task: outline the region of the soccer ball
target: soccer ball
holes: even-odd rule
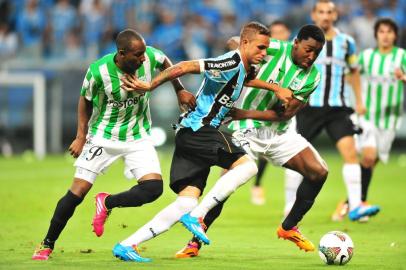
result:
[[[350,261],[353,255],[353,251],[354,247],[353,243],[350,237],[346,234],[342,232],[338,231],[331,231],[324,235],[321,239],[319,245],[319,255],[324,262],[329,265],[344,265]]]

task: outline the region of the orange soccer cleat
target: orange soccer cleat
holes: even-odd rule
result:
[[[299,230],[297,226],[296,226],[289,230],[284,230],[281,225],[277,230],[277,234],[278,238],[282,238],[285,240],[289,240],[293,242],[301,249],[302,249],[307,252],[308,251],[314,251],[315,247],[313,243],[304,236]]]
[[[187,244],[184,248],[180,250],[175,254],[175,258],[189,258],[198,256],[200,247],[201,247],[201,244],[198,242],[192,240],[187,243]]]

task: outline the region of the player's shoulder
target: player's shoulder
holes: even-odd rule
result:
[[[153,53],[157,53],[164,54],[162,50],[159,49],[152,46],[148,46],[150,45],[146,46],[146,50],[147,54],[149,52]]]
[[[109,53],[111,54],[107,54],[96,60],[91,63],[90,66],[92,68],[98,67],[110,61],[113,61],[113,59],[115,55],[115,53]]]
[[[355,44],[355,39],[350,35],[346,33],[339,31],[338,30],[338,35],[347,42],[349,42],[351,44]]]
[[[217,57],[213,58],[204,59],[205,68],[207,69],[211,69],[226,70],[233,69],[239,66],[242,61],[240,54],[237,50],[233,50]]]

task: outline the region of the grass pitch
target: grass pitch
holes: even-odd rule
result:
[[[212,227],[208,234],[213,243],[203,248],[199,257],[190,259],[175,259],[174,254],[190,239],[190,235],[180,224],[176,224],[171,230],[141,246],[143,256],[152,258],[154,262],[146,264],[127,263],[118,260],[112,256],[111,250],[114,244],[130,235],[175,198],[175,194],[168,188],[168,175],[171,158],[171,151],[161,151],[160,155],[165,181],[165,193],[157,201],[139,208],[114,209],[106,225],[105,234],[98,239],[91,230],[91,221],[94,210],[94,195],[99,191],[117,192],[127,189],[136,183],[125,180],[123,173],[123,164],[119,162],[113,165],[106,174],[98,178],[95,185],[84,201],[77,209],[58,241],[51,260],[46,262],[32,261],[31,256],[34,249],[44,236],[57,201],[65,194],[71,183],[74,170],[72,166],[73,160],[65,156],[51,156],[42,161],[36,161],[30,154],[8,159],[0,158],[0,269],[194,269],[322,269],[338,267],[324,265],[316,252],[307,253],[300,251],[292,242],[277,240],[276,229],[282,218],[283,200],[283,170],[269,166],[265,174],[264,185],[266,189],[267,201],[265,206],[255,206],[250,203],[250,182],[236,192],[226,205],[222,215]],[[381,206],[382,211],[367,224],[347,221],[336,223],[330,222],[330,216],[338,201],[345,197],[345,189],[341,176],[341,161],[336,152],[320,151],[330,167],[330,175],[314,206],[301,223],[301,231],[316,244],[324,233],[333,230],[339,230],[349,233],[355,244],[353,260],[344,268],[349,269],[406,269],[406,211],[404,210],[406,185],[406,154],[392,154],[389,165],[378,165],[370,188],[369,201]],[[219,169],[212,169],[208,189],[219,175]]]

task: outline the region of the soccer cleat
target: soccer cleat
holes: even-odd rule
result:
[[[48,260],[53,250],[53,249],[46,245],[42,242],[36,249],[34,252],[33,257],[32,255],[32,260]]]
[[[251,200],[252,204],[257,205],[264,205],[266,200],[265,197],[265,195],[263,187],[257,186],[253,186],[251,190]]]
[[[182,249],[175,254],[175,258],[189,258],[198,256],[200,247],[200,244],[197,242],[192,240],[190,241],[189,241],[187,245]]]
[[[193,233],[193,235],[205,244],[209,245],[210,241],[207,236],[205,232],[205,226],[202,218],[193,217],[188,214],[184,214],[179,220],[189,231]]]
[[[96,212],[95,213],[92,224],[93,226],[93,232],[95,232],[96,236],[99,237],[103,234],[104,230],[104,225],[107,219],[111,212],[111,210],[107,209],[105,205],[105,198],[110,195],[110,194],[102,192],[103,193],[98,193],[95,197]]]
[[[362,203],[361,205],[352,210],[348,213],[348,216],[351,221],[355,221],[359,220],[364,217],[368,216],[368,217],[376,215],[380,210],[380,209],[378,206],[365,204],[366,203]]]
[[[302,249],[307,252],[310,251],[314,251],[315,249],[314,244],[309,240],[305,238],[303,234],[299,231],[298,227],[296,226],[289,230],[284,230],[281,225],[277,230],[277,234],[278,238],[282,238],[285,240],[289,240],[293,242],[301,249]]]
[[[346,215],[347,215],[349,210],[349,206],[348,202],[344,201],[340,201],[337,206],[331,218],[333,222],[334,221],[342,221]]]
[[[148,258],[144,258],[139,255],[139,252],[136,246],[124,246],[118,243],[114,247],[112,251],[113,255],[121,260],[125,261],[144,262],[151,262],[152,260]]]

